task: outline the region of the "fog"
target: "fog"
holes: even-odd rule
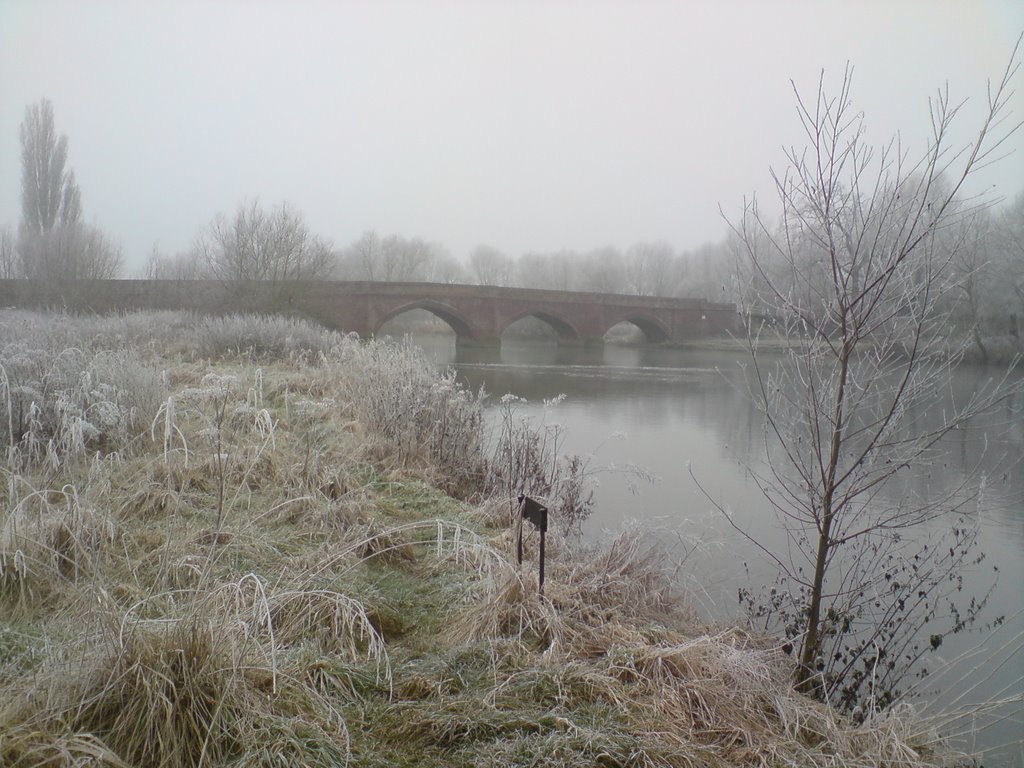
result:
[[[854,103],[866,113],[869,136],[882,140],[898,130],[912,146],[923,149],[929,131],[928,98],[947,82],[954,101],[968,98],[954,145],[971,139],[984,108],[986,78],[999,78],[1024,24],[1024,5],[1018,1],[862,3],[728,2],[645,3],[437,2],[422,3],[248,2],[61,2],[0,0],[0,227],[18,228],[20,185],[18,128],[28,104],[51,99],[58,129],[69,137],[69,165],[76,172],[86,221],[100,226],[123,245],[125,274],[138,273],[155,243],[167,253],[187,248],[210,218],[255,197],[271,206],[286,201],[303,213],[312,230],[342,248],[370,229],[439,243],[460,260],[482,242],[509,254],[628,246],[644,239],[689,249],[724,235],[720,206],[729,214],[753,191],[769,192],[769,165],[782,165],[782,146],[804,143],[790,81],[812,97],[820,74],[837,86],[847,61],[854,65]],[[1024,132],[1005,145],[1010,156],[976,176],[973,189],[1010,199],[1024,186]],[[1024,117],[1024,96],[1010,101],[1016,121]]]

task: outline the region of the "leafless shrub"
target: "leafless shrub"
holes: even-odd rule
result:
[[[500,425],[488,465],[486,487],[489,494],[507,500],[511,519],[517,507],[515,500],[522,494],[545,503],[564,531],[577,531],[592,511],[593,495],[588,482],[589,468],[586,460],[576,455],[563,455],[564,428],[547,420],[548,411],[559,402],[560,398],[545,403],[540,418],[534,421],[520,415],[516,406],[521,402],[516,396],[504,395],[500,404]]]
[[[772,551],[758,544],[782,574],[780,582],[762,596],[741,595],[756,617],[787,636],[798,660],[796,678],[800,688],[861,714],[892,705],[919,656],[941,644],[944,633],[961,631],[977,617],[985,595],[959,595],[959,577],[978,560],[973,548],[978,518],[969,511],[981,492],[969,483],[937,493],[913,493],[900,483],[933,462],[938,442],[1021,387],[1003,375],[941,413],[928,413],[963,355],[966,341],[950,336],[952,298],[959,290],[954,262],[961,240],[946,248],[940,235],[984,203],[960,198],[966,180],[991,159],[1014,128],[1004,123],[1015,63],[989,92],[987,112],[974,141],[958,152],[947,147],[958,108],[943,90],[930,105],[933,135],[921,159],[913,160],[896,137],[877,150],[865,144],[862,121],[851,100],[851,70],[846,71],[837,97],[827,93],[822,79],[813,102],[795,96],[809,148],[788,150],[785,170],[773,175],[782,212],[778,225],[765,219],[752,200],[735,226],[755,382],[750,395],[765,415],[766,466],[752,468],[752,476],[786,532],[785,546]],[[759,354],[759,314],[771,318],[791,343],[777,364]],[[913,546],[907,542],[931,525],[946,529],[946,539]],[[931,641],[921,637],[928,621]]]

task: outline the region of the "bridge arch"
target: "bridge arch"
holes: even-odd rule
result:
[[[575,341],[579,339],[580,335],[575,326],[566,320],[552,313],[540,310],[530,310],[513,316],[500,327],[499,335],[503,333],[513,324],[528,317],[532,317],[540,320],[554,330],[558,337],[559,341]]]
[[[647,342],[654,344],[665,342],[671,338],[671,334],[669,330],[663,323],[652,317],[642,314],[630,314],[620,319],[605,329],[605,334],[614,326],[624,322],[629,323],[637,327],[644,335]]]
[[[416,300],[400,306],[390,311],[378,321],[373,329],[374,336],[378,333],[381,327],[394,318],[407,312],[418,309],[423,309],[445,322],[454,332],[458,340],[474,338],[476,334],[470,322],[457,310],[439,302],[428,300]]]

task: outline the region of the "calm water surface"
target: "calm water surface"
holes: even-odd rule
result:
[[[439,364],[454,366],[462,380],[473,389],[483,386],[495,398],[508,392],[525,399],[521,412],[567,427],[566,450],[588,457],[597,482],[596,507],[587,534],[595,537],[631,518],[643,520],[672,540],[699,544],[684,568],[696,601],[707,619],[737,616],[736,587],[771,582],[773,572],[749,543],[735,533],[709,498],[730,511],[736,521],[762,543],[782,541],[774,519],[747,470],[762,463],[765,449],[758,415],[745,394],[742,354],[608,346],[595,350],[559,349],[555,344],[506,342],[499,354],[456,350],[453,340],[417,339]],[[987,619],[1006,615],[1003,626],[949,638],[943,645],[941,660],[932,655],[926,663],[934,671],[914,705],[930,713],[1016,695],[1018,702],[998,708],[994,715],[956,724],[957,729],[970,729],[966,746],[986,750],[985,765],[1023,764],[1020,696],[1024,696],[1024,494],[1024,401],[1008,401],[998,412],[949,437],[940,462],[911,482],[917,490],[935,492],[968,476],[985,477],[979,548],[987,558],[968,575],[966,588],[984,592],[998,567],[998,580]],[[961,368],[951,382],[949,398],[966,395],[995,372],[982,368]],[[915,416],[924,425],[937,418],[947,403],[939,403]],[[658,478],[653,482],[637,481],[625,467],[633,464]],[[564,401],[546,411],[542,402],[565,394]],[[941,663],[965,654],[940,674]]]

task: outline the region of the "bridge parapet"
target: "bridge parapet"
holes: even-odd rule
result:
[[[0,280],[0,307],[47,307],[98,313],[142,309],[183,309],[214,314],[241,312],[302,315],[334,329],[372,337],[388,319],[409,310],[423,308],[441,318],[453,328],[460,344],[500,344],[501,333],[512,323],[527,316],[538,317],[555,329],[562,343],[599,343],[612,326],[625,321],[637,325],[651,342],[674,341],[732,331],[737,327],[735,306],[696,298],[673,298],[452,284],[309,281],[282,282],[262,281],[254,282],[119,280],[65,281]]]

